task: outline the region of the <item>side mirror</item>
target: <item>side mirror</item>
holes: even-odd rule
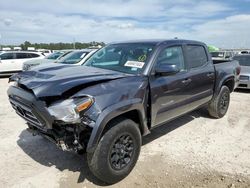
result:
[[[155,71],[156,75],[160,75],[164,76],[176,74],[176,73],[180,72],[179,68],[175,65],[171,64],[159,64],[161,65],[157,65],[155,69]]]

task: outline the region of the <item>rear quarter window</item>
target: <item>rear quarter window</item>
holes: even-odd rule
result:
[[[187,56],[189,64],[190,69],[191,68],[195,68],[200,67],[206,64],[208,60],[208,59],[205,48],[203,46],[199,45],[187,45]]]
[[[39,55],[34,53],[30,53],[29,56],[29,58],[32,58],[39,57]]]

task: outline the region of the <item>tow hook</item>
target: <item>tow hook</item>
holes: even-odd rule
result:
[[[83,148],[82,144],[79,143],[78,140],[75,139],[73,143],[75,145],[74,149],[76,153],[77,152],[84,149],[84,146]]]
[[[68,150],[66,145],[65,145],[64,141],[60,140],[58,144],[60,148],[64,151],[67,151]]]

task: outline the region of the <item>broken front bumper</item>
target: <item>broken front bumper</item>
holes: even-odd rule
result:
[[[30,124],[41,130],[46,131],[49,129],[52,129],[52,124],[54,120],[54,119],[47,111],[45,102],[37,100],[35,96],[31,93],[20,88],[15,86],[10,86],[10,87],[7,92],[9,97],[9,100],[16,113],[24,119]]]
[[[17,114],[27,121],[28,125],[28,131],[35,135],[40,135],[48,139],[64,150],[77,151],[81,150],[85,148],[83,141],[87,139],[90,130],[88,130],[87,126],[81,125],[81,126],[61,124],[57,124],[54,118],[48,113],[45,102],[39,100],[31,93],[19,87],[14,86],[10,86],[7,92],[8,94],[10,103]]]

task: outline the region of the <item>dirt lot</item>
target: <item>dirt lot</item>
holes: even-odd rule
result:
[[[236,91],[231,96],[231,105],[228,113],[223,119],[217,120],[209,118],[205,110],[201,110],[193,112],[163,126],[159,127],[152,131],[152,134],[144,138],[140,158],[135,168],[128,177],[112,187],[214,187],[250,187],[250,92],[242,91]],[[25,130],[26,126],[24,121],[14,113],[8,102],[6,92],[8,85],[6,78],[0,78],[0,136],[1,140],[0,145],[0,187],[87,187],[106,186],[91,175],[87,166],[84,156],[74,154],[61,151],[48,141],[38,136],[34,137]]]

